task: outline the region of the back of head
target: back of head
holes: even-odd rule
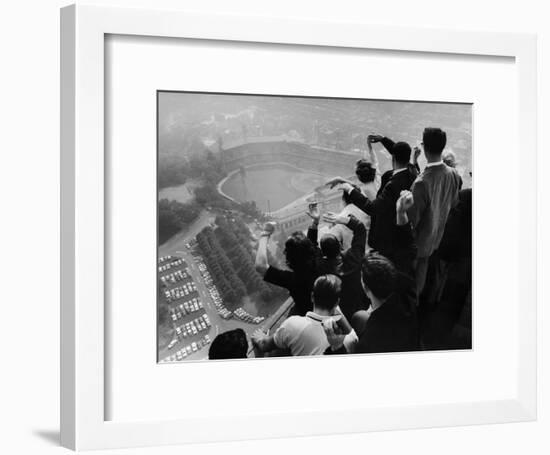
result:
[[[313,244],[301,231],[297,231],[292,233],[285,243],[285,254],[286,262],[289,268],[296,272],[307,272],[313,268],[314,262],[315,249]]]
[[[321,251],[324,257],[328,259],[333,259],[337,257],[341,252],[341,246],[340,242],[334,234],[328,233],[323,236],[320,241],[320,245]]]
[[[433,156],[441,155],[446,145],[447,139],[445,132],[439,128],[428,127],[424,129],[423,136],[423,143],[425,152]]]
[[[394,292],[396,286],[397,272],[392,262],[384,256],[376,253],[371,253],[365,257],[362,266],[362,279],[364,284],[376,298],[383,300],[385,299]]]
[[[333,309],[338,305],[341,291],[341,279],[335,275],[327,274],[328,275],[323,275],[317,278],[314,284],[313,291],[313,300],[315,308],[321,309],[329,311]]]
[[[411,152],[411,148],[409,144],[405,142],[396,142],[392,148],[391,153],[397,164],[401,166],[406,166],[410,162]]]
[[[236,329],[224,332],[216,336],[209,349],[209,360],[224,359],[247,358],[248,344],[245,333],[241,328]]]
[[[368,161],[364,159],[362,159],[358,161],[357,160],[355,173],[360,182],[365,183],[369,183],[375,180],[376,174],[376,169],[373,164]]]

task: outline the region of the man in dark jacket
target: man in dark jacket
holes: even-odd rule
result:
[[[472,271],[472,188],[459,191],[459,203],[451,211],[447,221],[442,239],[437,252],[438,261],[444,273],[440,278],[439,288],[430,318],[425,323],[424,336],[423,340],[427,347],[434,349],[451,349],[458,348],[471,349],[471,295]],[[433,286],[427,281],[425,286]],[[428,273],[428,279],[434,278]]]
[[[402,191],[409,190],[417,175],[410,166],[411,147],[405,142],[393,143],[390,139],[381,137],[380,142],[386,147],[391,147],[392,160],[394,169],[382,177],[382,185],[375,200],[371,200],[366,197],[357,189],[348,183],[342,183],[342,188],[348,195],[351,202],[366,213],[371,216],[371,224],[368,242],[370,247],[389,259],[400,269],[406,264],[410,264],[409,250],[404,249],[395,239],[400,237],[396,232],[396,203]]]
[[[329,320],[324,323],[325,331],[331,347],[325,354],[336,354],[349,352],[362,353],[387,352],[398,352],[409,351],[418,349],[418,342],[417,323],[415,314],[416,306],[416,289],[414,276],[397,269],[387,258],[375,253],[367,256],[363,262],[362,271],[362,282],[366,293],[371,303],[368,310],[355,313],[351,320],[354,333],[355,343],[344,348],[344,338],[350,334],[338,333],[338,328]],[[397,218],[398,228],[397,233],[401,238],[400,242],[410,248],[414,244],[411,227],[406,216],[406,209],[412,205],[412,195],[407,190],[399,199],[397,205]]]
[[[392,176],[394,171],[402,167],[402,163],[397,163],[394,156],[394,147],[396,144],[400,144],[395,150],[397,152],[398,152],[402,144],[406,144],[406,146],[410,148],[408,144],[404,142],[400,142],[396,143],[391,139],[387,137],[379,135],[371,135],[369,136],[371,143],[380,143],[392,157],[392,168],[384,173],[381,178],[381,185],[379,189],[379,193],[383,190],[384,186],[388,183]],[[418,176],[420,169],[417,163],[413,159],[413,162],[407,162],[407,168],[412,175]],[[409,151],[409,160],[411,155]]]

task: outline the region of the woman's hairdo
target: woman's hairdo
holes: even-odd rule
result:
[[[312,242],[300,231],[293,232],[285,243],[285,250],[284,250],[287,266],[295,272],[306,272],[312,269],[314,265],[315,253],[315,248]]]
[[[376,176],[376,169],[371,162],[366,160],[362,159],[358,161],[357,160],[355,172],[359,180],[363,183],[368,183],[374,181]]]

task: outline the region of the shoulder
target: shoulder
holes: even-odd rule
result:
[[[306,318],[299,316],[291,316],[285,320],[275,332],[273,337],[275,345],[281,349],[285,349],[289,347],[296,335],[298,333],[302,330],[303,324],[302,320]]]
[[[305,317],[295,315],[288,318],[281,324],[280,329],[282,329],[288,331],[293,331],[301,329],[303,326],[307,324],[307,321]]]
[[[277,276],[283,275],[287,273],[291,273],[289,271],[283,270],[277,267],[273,266],[270,265],[267,269],[264,276],[266,277]]]
[[[452,167],[446,166],[447,170],[446,168],[447,173],[453,181],[454,183],[458,183],[457,184],[462,182],[462,178],[457,170],[458,169],[456,169]]]
[[[378,313],[375,319],[378,323],[385,324],[393,325],[399,321],[407,318],[408,316],[403,303],[400,295],[395,294],[389,299],[384,303],[380,309],[374,313]]]
[[[414,192],[413,193],[425,191],[427,184],[424,174],[422,173],[415,179],[410,189]]]
[[[269,266],[264,275],[264,280],[271,283],[276,284],[286,284],[294,278],[294,272],[287,270],[283,270],[273,266]]]
[[[389,169],[391,170],[386,171],[382,176],[382,179],[389,179],[393,174],[393,170]]]
[[[418,176],[413,174],[408,170],[407,170],[399,172],[395,175],[389,183],[393,183],[395,185],[400,187],[405,186],[406,186],[410,187],[413,182],[418,178]]]

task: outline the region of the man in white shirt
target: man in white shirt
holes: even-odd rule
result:
[[[252,342],[258,353],[265,353],[277,349],[289,352],[293,356],[323,355],[326,350],[330,346],[323,327],[323,321],[332,318],[338,318],[342,317],[338,307],[341,289],[341,281],[336,275],[321,275],[315,282],[312,294],[314,309],[303,316],[292,316],[285,320],[272,336],[259,329],[252,335]],[[352,345],[355,336],[353,331],[344,343]]]
[[[427,163],[425,169],[416,179],[411,188],[415,204],[408,210],[408,216],[414,228],[415,239],[417,246],[416,275],[418,296],[422,292],[425,286],[428,272],[429,259],[439,246],[443,235],[447,219],[450,211],[458,202],[458,195],[462,185],[462,180],[456,169],[448,166],[443,162],[442,157],[447,140],[446,133],[438,128],[425,128],[423,134],[423,145]]]

